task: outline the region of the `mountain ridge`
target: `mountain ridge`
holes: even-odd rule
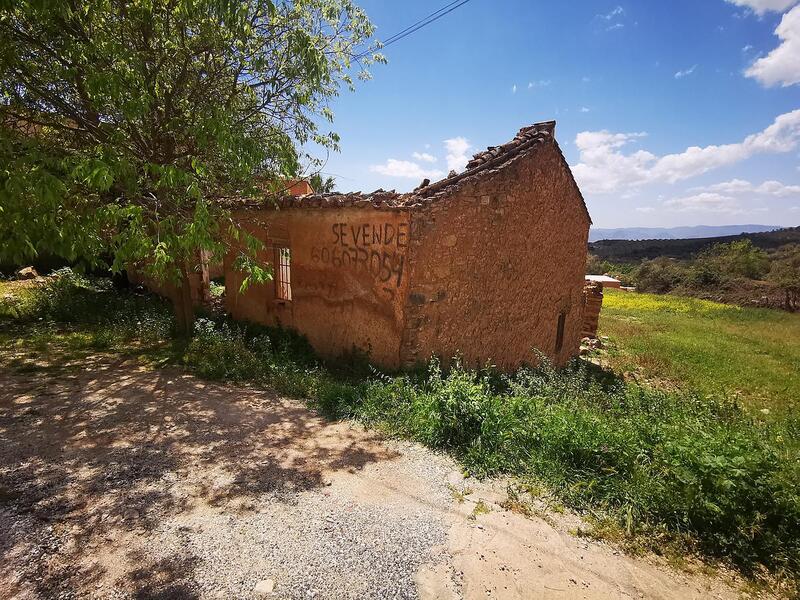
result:
[[[755,246],[765,250],[771,250],[787,244],[800,244],[800,227],[788,227],[771,231],[702,238],[623,240],[601,240],[588,243],[589,252],[602,260],[627,263],[660,257],[680,259],[688,259],[705,249],[717,244],[744,240],[748,240]]]
[[[780,225],[742,224],[740,225],[724,225],[718,226],[708,225],[666,227],[633,227],[611,228],[591,228],[589,236],[589,242],[614,239],[619,240],[675,239],[690,239],[720,237],[750,233],[762,233],[782,229]]]

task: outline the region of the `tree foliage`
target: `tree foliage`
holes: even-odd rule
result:
[[[244,249],[237,258],[249,281],[263,281],[270,273],[257,259],[261,243],[240,228],[220,199],[280,193],[280,183],[318,165],[303,149],[312,145],[338,150],[338,136],[320,125],[334,119],[328,103],[343,86],[353,87],[352,73],[366,79],[368,65],[383,57],[372,53],[362,56],[374,30],[365,14],[349,0],[14,0],[0,0],[0,239],[0,260],[21,263],[40,254],[52,254],[94,266],[108,264],[115,272],[132,263],[141,264],[151,276],[181,281],[197,266],[199,250],[222,256],[227,239]]]
[[[326,177],[319,173],[314,173],[309,180],[311,186],[315,193],[329,193],[334,191],[336,186],[336,182],[334,178],[330,176]]]
[[[716,244],[698,255],[697,262],[703,265],[707,269],[720,273],[724,277],[741,277],[751,279],[761,279],[769,271],[770,263],[768,254],[763,250],[753,245],[749,238],[724,244]]]
[[[784,293],[784,308],[791,311],[800,310],[800,245],[794,244],[785,246],[776,255],[773,261],[768,275],[768,279],[776,284]]]

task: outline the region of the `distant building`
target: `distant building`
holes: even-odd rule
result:
[[[602,284],[604,288],[622,288],[621,281],[606,275],[586,275],[585,277],[586,281],[598,283]]]
[[[379,190],[370,194],[337,194],[286,196],[275,205],[243,202],[232,206],[237,221],[268,245],[266,260],[274,266],[274,280],[238,292],[243,276],[234,269],[235,249],[225,258],[226,308],[234,318],[293,328],[305,335],[322,356],[335,356],[357,349],[367,353],[375,364],[390,368],[406,367],[438,355],[446,360],[460,354],[469,365],[481,366],[489,362],[506,369],[535,361],[534,348],[544,353],[560,365],[579,352],[584,306],[583,286],[588,232],[591,221],[578,187],[554,137],[555,122],[544,122],[521,129],[514,140],[476,155],[462,172],[432,184],[426,181],[412,193],[400,194]]]

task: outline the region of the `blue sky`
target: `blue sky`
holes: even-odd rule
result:
[[[412,189],[425,177],[440,178],[451,168],[461,169],[471,153],[510,140],[522,125],[556,118],[558,141],[580,184],[596,227],[755,223],[800,225],[800,5],[797,0],[724,0],[616,1],[473,0],[451,14],[384,50],[390,63],[373,67],[373,81],[359,84],[355,93],[344,92],[333,104],[336,131],[342,136],[342,153],[330,155],[323,171],[336,177],[339,190]],[[378,29],[378,38],[386,38],[442,6],[447,2],[360,0]]]

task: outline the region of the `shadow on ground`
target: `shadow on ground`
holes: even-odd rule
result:
[[[340,424],[330,424],[299,404],[268,392],[207,383],[174,369],[150,371],[133,363],[100,358],[82,369],[57,375],[0,373],[0,593],[43,598],[84,596],[104,574],[98,563],[86,565],[78,559],[89,551],[96,553],[110,540],[129,533],[145,533],[158,527],[161,521],[198,505],[248,511],[254,500],[268,494],[271,500],[288,503],[300,492],[325,486],[325,472],[359,470],[369,463],[397,458],[395,453],[378,443],[374,435]],[[151,564],[146,556],[128,555],[128,568],[117,576],[117,584],[135,592],[137,598],[192,598],[193,558],[189,553]]]

